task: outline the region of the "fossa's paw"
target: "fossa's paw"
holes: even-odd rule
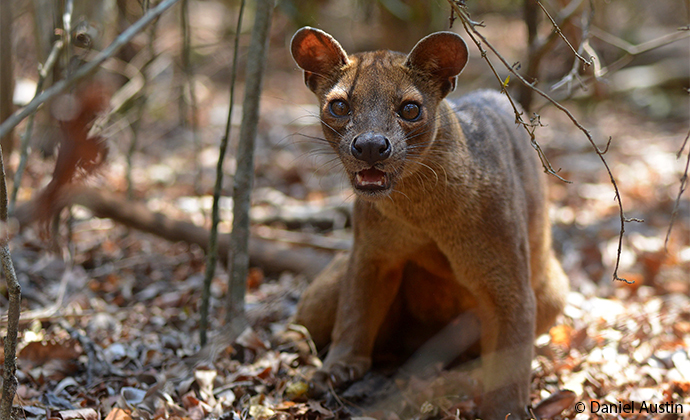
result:
[[[531,417],[526,405],[519,402],[517,398],[495,398],[498,396],[494,393],[488,393],[483,395],[483,402],[480,410],[482,419],[491,420],[529,420]],[[510,395],[508,392],[506,395]]]
[[[364,357],[352,358],[346,361],[338,361],[330,363],[327,361],[323,368],[315,372],[310,382],[310,395],[317,396],[323,395],[330,390],[337,390],[363,377],[369,369],[371,365],[371,359]]]

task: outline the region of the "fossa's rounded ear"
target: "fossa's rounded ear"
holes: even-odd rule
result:
[[[309,27],[303,27],[296,32],[291,41],[291,49],[292,55],[298,66],[304,70],[305,83],[312,91],[316,90],[318,78],[326,76],[332,73],[332,71],[345,65],[348,61],[347,54],[340,44],[329,34],[321,30]]]
[[[460,36],[452,32],[445,31],[431,34],[419,41],[408,55],[405,65],[413,69],[430,74],[441,82],[445,91],[444,94],[454,90],[456,77],[464,68],[468,61],[469,53],[466,43]]]

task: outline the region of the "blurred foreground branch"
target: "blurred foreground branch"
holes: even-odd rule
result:
[[[37,113],[32,113],[29,119],[24,133],[21,138],[20,151],[20,160],[14,176],[13,188],[10,199],[9,208],[10,213],[14,211],[17,196],[26,164],[28,159],[29,143],[33,132],[34,120]],[[57,40],[54,44],[48,57],[45,63],[39,65],[38,79],[34,99],[43,91],[43,85],[48,75],[52,70],[63,47],[63,40]]]
[[[41,105],[75,84],[80,80],[94,73],[103,62],[114,55],[140,32],[167,10],[181,0],[164,0],[154,8],[120,34],[109,46],[95,56],[92,61],[82,66],[67,78],[59,81],[36,97],[24,108],[16,112],[0,125],[0,139],[6,135],[25,118],[37,110]]]

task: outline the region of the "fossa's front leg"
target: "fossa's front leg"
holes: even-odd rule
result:
[[[527,418],[526,407],[529,402],[529,389],[535,330],[536,308],[536,301],[529,279],[528,257],[519,246],[508,246],[497,238],[491,242],[488,237],[483,241],[475,241],[471,257],[466,251],[454,260],[464,262],[453,266],[461,273],[458,277],[463,285],[472,293],[476,300],[481,329],[480,341],[484,391],[481,408],[481,418],[489,420],[500,420],[510,413],[513,420]]]
[[[392,266],[385,261],[379,261],[366,258],[360,250],[352,254],[347,274],[341,286],[341,291],[332,338],[332,343],[322,369],[315,375],[314,380],[322,384],[328,381],[336,388],[362,377],[371,366],[373,348],[380,329],[396,296],[402,277],[402,268]]]
[[[529,402],[529,388],[531,373],[531,361],[533,356],[534,324],[536,313],[535,300],[530,288],[514,297],[520,301],[513,304],[506,302],[497,302],[491,311],[480,311],[480,321],[482,325],[481,342],[481,354],[484,392],[481,408],[482,419],[504,419],[509,412],[512,419],[521,419],[527,416],[526,407]],[[487,293],[485,298],[479,299],[485,303],[496,298]]]
[[[322,368],[314,376],[315,385],[330,382],[332,386],[337,387],[362,377],[371,366],[373,349],[381,328],[398,293],[403,273],[405,248],[410,240],[402,238],[400,229],[390,231],[391,222],[383,217],[367,203],[358,202],[355,206],[354,244],[349,259],[347,270],[340,283],[338,304],[332,336],[331,346]]]

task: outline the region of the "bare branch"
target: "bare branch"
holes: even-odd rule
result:
[[[475,29],[475,26],[469,17],[466,10],[458,4],[452,0],[448,0],[458,16],[463,22],[463,24],[468,34],[478,46],[481,51],[481,44],[475,37],[479,38],[496,56],[503,64],[509,72],[515,76],[524,85],[529,87],[535,92],[544,98],[565,114],[571,121],[586,137],[600,159],[606,170],[615,193],[615,197],[618,204],[619,210],[620,227],[616,263],[614,268],[613,277],[616,280],[623,281],[630,284],[634,283],[618,276],[618,270],[620,263],[620,257],[622,249],[622,242],[625,230],[625,223],[631,221],[642,221],[639,219],[626,219],[623,208],[620,192],[618,188],[617,183],[605,158],[603,153],[597,146],[593,139],[591,134],[573,115],[568,109],[531,83],[516,71],[485,37]],[[482,56],[486,56],[486,52],[482,52]]]
[[[17,280],[12,262],[8,244],[7,245],[8,237],[2,239],[3,244],[0,247],[0,257],[7,284],[9,299],[7,330],[7,334],[4,341],[4,370],[2,392],[2,398],[0,401],[0,418],[7,419],[14,418],[11,414],[13,401],[18,383],[15,374],[17,368],[16,361],[16,351],[18,334],[21,299],[21,288]]]
[[[0,123],[12,115],[13,107],[14,75],[13,69],[14,58],[12,40],[11,34],[12,30],[12,4],[15,2],[3,1],[0,4]],[[14,137],[11,129],[8,132],[0,135],[0,145],[7,156],[10,156],[13,149]]]
[[[676,41],[689,37],[690,32],[679,27],[677,32],[672,32],[642,43],[635,45],[630,43],[595,26],[593,26],[591,31],[592,35],[603,41],[619,48],[631,55],[638,55],[669,44]]]
[[[8,309],[7,334],[4,340],[4,366],[2,392],[2,396],[0,400],[0,419],[12,419],[12,405],[18,384],[15,374],[17,367],[16,355],[20,313],[21,309],[21,288],[14,269],[9,247],[9,234],[7,229],[2,229],[3,232],[0,237],[0,261],[7,286],[9,301]],[[0,221],[4,226],[8,220],[8,192],[6,182],[3,154],[0,148]]]
[[[201,194],[202,168],[200,157],[202,146],[198,128],[198,107],[196,95],[196,90],[191,60],[191,54],[192,50],[191,43],[191,29],[189,11],[189,0],[182,0],[181,9],[182,51],[182,64],[184,76],[184,82],[182,88],[183,92],[180,96],[179,105],[181,126],[185,128],[189,127],[192,134],[195,171],[194,182],[194,189],[197,194]]]
[[[124,31],[106,48],[95,56],[93,60],[82,66],[75,72],[65,79],[61,80],[32,100],[26,107],[16,112],[0,125],[0,138],[2,138],[25,118],[38,109],[41,105],[75,84],[80,80],[92,74],[106,60],[115,54],[142,30],[180,0],[164,0]]]
[[[239,42],[245,5],[245,0],[242,0],[240,6],[235,33],[233,57],[230,81],[230,88],[229,107],[225,131],[224,135],[220,141],[218,162],[216,169],[216,180],[214,188],[212,212],[212,225],[210,230],[204,284],[202,292],[202,298],[200,310],[200,342],[202,346],[206,344],[207,340],[208,318],[211,282],[215,273],[216,266],[218,259],[218,226],[220,222],[220,198],[222,190],[224,162],[231,131],[231,122],[234,105],[234,97],[237,69]]]
[[[584,58],[578,52],[572,45],[564,34],[559,26],[553,18],[548,12],[541,2],[541,1],[537,0],[537,3],[552,23],[555,32],[568,46],[577,58],[578,59],[587,66],[590,66],[592,63]]]
[[[582,30],[580,46],[578,48],[578,54],[582,55],[586,52],[590,57],[588,65],[593,64],[595,73],[600,69],[599,59],[595,52],[589,43],[589,36],[590,26],[594,16],[594,10],[593,1],[590,0],[590,8],[589,13],[583,13],[581,26]],[[577,80],[581,88],[586,91],[587,87],[581,78],[579,73],[580,65],[578,60],[575,60],[571,69],[560,81],[552,85],[551,90],[555,90],[564,85],[568,85],[567,89],[568,95],[572,95],[572,86],[573,80]]]
[[[268,45],[268,36],[274,4],[273,0],[262,0],[257,2],[254,26],[247,58],[247,75],[243,105],[243,114],[241,123],[237,156],[237,168],[234,179],[233,198],[233,223],[231,239],[231,247],[229,260],[230,266],[229,272],[230,276],[228,309],[226,313],[226,320],[229,325],[242,325],[241,320],[245,320],[244,309],[244,300],[249,263],[247,251],[249,235],[249,210],[254,168],[254,148],[258,125],[260,94],[262,87],[262,80],[265,67]]]
[[[560,12],[556,19],[552,19],[558,31],[552,31],[549,36],[542,40],[537,37],[537,0],[525,0],[525,20],[528,31],[528,54],[527,67],[525,73],[526,78],[535,83],[538,77],[541,61],[546,54],[552,50],[553,46],[558,39],[558,35],[560,28],[566,24],[572,19],[584,0],[571,0],[569,4]],[[527,111],[531,111],[531,107],[533,91],[526,86],[521,86],[519,90],[520,102]]]
[[[550,50],[553,41],[558,38],[561,27],[570,22],[571,19],[575,16],[575,12],[579,9],[584,0],[571,0],[567,6],[561,10],[555,19],[551,19],[550,15],[548,16],[558,29],[558,31],[552,31],[545,41],[538,45],[537,49],[539,58],[546,54]],[[539,3],[540,6],[544,7]]]
[[[14,178],[13,187],[9,203],[9,212],[13,213],[16,202],[16,199],[25,167],[28,159],[28,147],[30,139],[32,135],[35,116],[36,114],[32,113],[27,124],[26,129],[21,139],[20,152],[20,160]],[[42,91],[45,80],[55,64],[64,44],[62,40],[58,39],[54,44],[46,61],[43,65],[39,64],[39,76],[34,97],[35,99]]]
[[[686,162],[683,174],[680,180],[680,185],[679,189],[674,206],[666,236],[665,241],[665,247],[667,250],[670,236],[680,205],[681,198],[687,187],[688,176],[688,172],[690,168],[690,150],[687,157]],[[690,130],[685,138],[681,147],[677,155],[679,159],[687,143],[690,138]]]
[[[468,21],[464,15],[459,14],[463,24],[468,34],[479,49],[482,57],[487,63],[494,75],[501,85],[501,93],[506,95],[513,109],[516,119],[516,123],[521,125],[527,132],[530,137],[530,141],[532,146],[537,152],[539,158],[546,173],[554,176],[563,182],[570,183],[570,182],[558,175],[557,171],[553,168],[538,142],[535,135],[535,130],[540,124],[538,115],[531,119],[529,124],[524,121],[522,117],[523,112],[519,110],[512,97],[506,89],[507,84],[503,82],[493,64],[489,59],[486,52],[483,48],[481,44],[468,29]],[[476,27],[476,21],[471,23]]]
[[[147,84],[147,72],[145,71],[156,58],[156,53],[154,43],[158,21],[155,21],[148,29],[148,58],[145,63],[141,66],[141,70],[137,69],[137,73],[141,76],[142,83],[142,87],[126,98],[128,99],[140,91],[144,91],[136,97],[136,114],[129,124],[132,136],[126,155],[126,164],[125,177],[127,185],[127,198],[131,201],[134,197],[134,183],[132,174],[133,164],[133,157],[137,149],[139,142],[139,130],[146,106],[147,100],[146,90]],[[148,13],[150,6],[150,0],[145,0],[141,3],[144,14]],[[113,98],[118,96],[119,90],[111,99],[111,108],[113,108]],[[134,80],[130,77],[130,81],[126,84],[128,85]],[[125,85],[120,90],[125,89]],[[135,61],[136,57],[132,60]]]
[[[624,51],[627,55],[621,58],[605,67],[601,68],[597,73],[595,70],[595,77],[602,77],[609,73],[616,71],[628,64],[635,56],[689,37],[690,37],[690,32],[682,30],[684,28],[679,28],[678,32],[673,32],[640,44],[634,45],[599,28],[593,26],[591,29],[591,34],[599,39]]]

